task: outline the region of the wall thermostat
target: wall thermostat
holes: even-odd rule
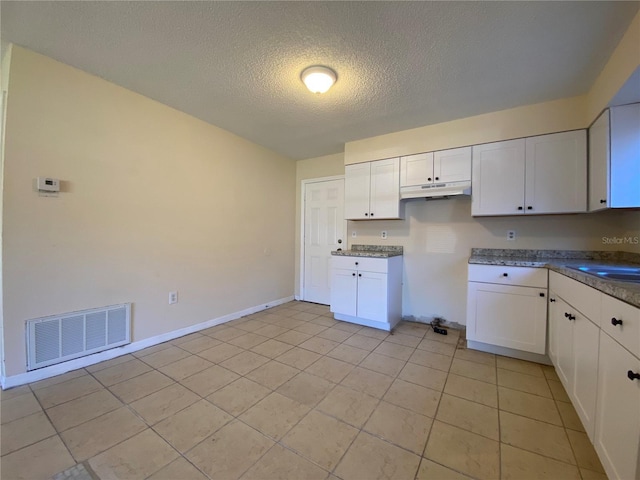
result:
[[[60,184],[59,179],[57,179],[46,177],[37,177],[37,188],[39,191],[52,192],[59,192],[60,188]]]

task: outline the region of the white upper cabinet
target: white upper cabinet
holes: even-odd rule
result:
[[[433,177],[433,161],[434,155],[433,151],[428,153],[424,153],[401,157],[401,168],[400,187],[423,185],[432,181]]]
[[[394,219],[401,218],[400,209],[399,176],[400,178],[399,158],[388,159],[345,166],[345,218],[353,220],[366,219]]]
[[[580,130],[481,145],[473,147],[473,173],[472,216],[491,215],[546,214],[553,213],[573,213],[586,211],[586,185],[587,178],[586,131]]]
[[[472,215],[476,216],[485,215],[511,215],[523,213],[524,205],[525,146],[524,138],[507,141],[481,145],[473,147],[472,190]]]
[[[371,171],[371,162],[345,166],[345,219],[351,219],[368,218],[369,209]]]
[[[589,211],[594,211],[606,208],[623,208],[640,207],[640,138],[640,104],[632,104],[612,108],[604,111],[589,129]]]
[[[525,191],[525,213],[566,213],[585,212],[587,205],[587,144],[586,129],[567,132],[526,138]]]
[[[424,185],[436,183],[446,183],[467,181],[471,181],[471,147],[459,148],[413,155],[401,157],[401,174],[400,187]]]
[[[467,181],[471,181],[471,147],[458,148],[434,152],[433,166],[434,182],[446,183]]]

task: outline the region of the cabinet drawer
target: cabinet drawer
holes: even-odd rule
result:
[[[543,268],[519,267],[506,266],[478,265],[472,264],[468,266],[468,280],[471,282],[478,282],[508,285],[525,286],[530,287],[547,288],[547,270]]]
[[[332,268],[346,269],[382,273],[387,273],[388,269],[388,260],[385,258],[358,257],[352,256],[332,256]]]
[[[549,277],[549,281],[550,289],[552,290],[565,301],[595,323],[599,323],[601,316],[602,292],[556,272],[550,272]]]
[[[625,303],[606,294],[602,294],[602,314],[600,320],[600,328],[616,340],[633,354],[640,357],[640,309]],[[614,326],[614,318],[616,324]]]

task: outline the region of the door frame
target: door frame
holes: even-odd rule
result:
[[[345,175],[337,175],[333,176],[321,177],[301,180],[300,215],[300,247],[299,270],[299,294],[297,300],[304,301],[305,299],[305,290],[304,286],[305,270],[305,203],[307,185],[323,182],[345,179]],[[343,242],[347,245],[347,220],[344,218],[344,237]]]

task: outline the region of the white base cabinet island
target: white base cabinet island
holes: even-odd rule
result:
[[[398,255],[385,258],[376,258],[360,256],[349,256],[343,255],[333,255],[331,261],[331,292],[330,311],[334,313],[335,319],[389,331],[401,320],[402,312],[402,256]]]

